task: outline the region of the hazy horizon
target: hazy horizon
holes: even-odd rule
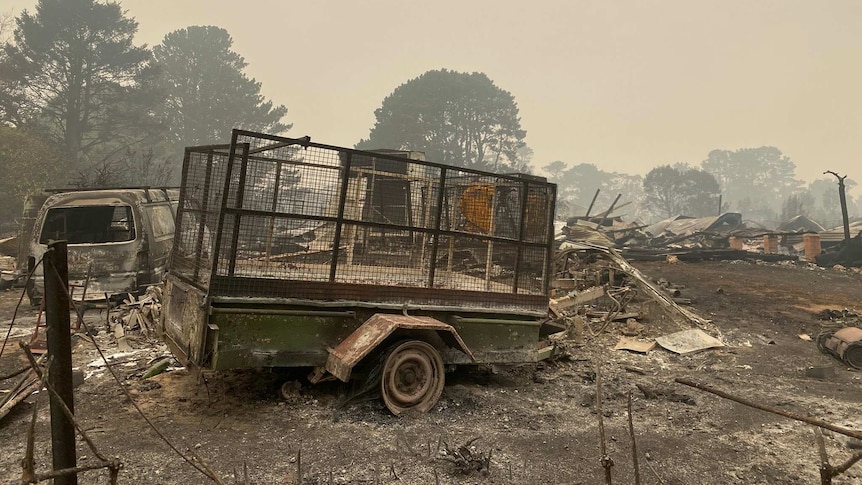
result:
[[[483,72],[517,101],[536,169],[558,159],[571,164],[592,163],[604,170],[643,174],[655,166],[683,162],[698,164],[713,149],[776,146],[797,164],[796,177],[811,182],[829,168],[862,182],[858,161],[854,162],[854,139],[862,127],[862,70],[857,59],[862,58],[862,2],[730,1],[597,2],[563,1],[520,3],[506,1],[436,2],[431,9],[393,0],[357,2],[320,1],[302,5],[248,0],[240,5],[222,0],[171,2],[160,0],[126,0],[119,3],[140,23],[136,43],[158,44],[168,32],[191,25],[217,25],[228,30],[234,40],[234,50],[247,59],[246,73],[262,83],[262,94],[289,109],[286,121],[295,125],[288,135],[308,135],[319,142],[350,146],[367,135],[381,101],[399,85],[433,68]],[[1,11],[16,15],[35,6],[35,0],[10,0]]]

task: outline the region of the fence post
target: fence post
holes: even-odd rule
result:
[[[62,399],[70,411],[74,412],[70,324],[70,303],[67,291],[68,285],[67,241],[50,241],[43,260],[44,274],[44,294],[47,329],[47,346],[49,358],[48,380],[50,385],[56,390],[58,396],[50,395],[50,412],[51,420],[53,469],[57,470],[76,467],[75,428],[70,419],[66,416],[58,399]],[[77,474],[68,474],[54,478],[55,485],[77,485]]]

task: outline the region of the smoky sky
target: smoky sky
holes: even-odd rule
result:
[[[776,145],[797,164],[797,177],[811,181],[828,168],[859,179],[859,137],[862,124],[862,2],[837,0],[825,2],[789,0],[547,1],[457,1],[415,2],[399,0],[334,1],[125,0],[120,3],[139,23],[138,43],[158,44],[167,32],[191,25],[219,25],[234,37],[234,49],[250,63],[245,72],[262,83],[262,93],[277,104],[288,106],[287,121],[295,124],[289,135],[309,135],[319,142],[350,146],[367,135],[381,101],[399,85],[433,68],[483,72],[515,97],[536,168],[558,159],[571,164],[594,163],[604,170],[643,174],[657,165],[684,162],[698,164],[710,150]],[[10,0],[0,10],[15,14],[35,6],[34,0]]]

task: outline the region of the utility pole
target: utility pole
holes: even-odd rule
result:
[[[49,358],[48,382],[56,391],[57,396],[50,394],[50,405],[53,469],[58,470],[76,467],[75,427],[63,411],[61,401],[74,413],[70,318],[70,304],[68,291],[68,266],[66,241],[49,241],[43,261],[44,275],[44,293],[47,330],[47,347]],[[55,485],[77,485],[77,475],[73,473],[59,476],[54,479]]]
[[[838,179],[839,189],[839,196],[842,213],[845,245],[849,244],[850,238],[850,234],[849,221],[846,201],[845,188],[845,180],[848,175],[840,176],[832,171],[825,171],[824,174],[832,174]]]

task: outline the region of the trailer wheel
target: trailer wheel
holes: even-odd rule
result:
[[[408,340],[397,344],[389,350],[385,358],[381,382],[381,392],[384,402],[389,410],[396,415],[408,410],[416,410],[420,412],[426,412],[434,406],[442,393],[445,381],[444,363],[438,351],[432,346],[425,342],[417,340]]]

